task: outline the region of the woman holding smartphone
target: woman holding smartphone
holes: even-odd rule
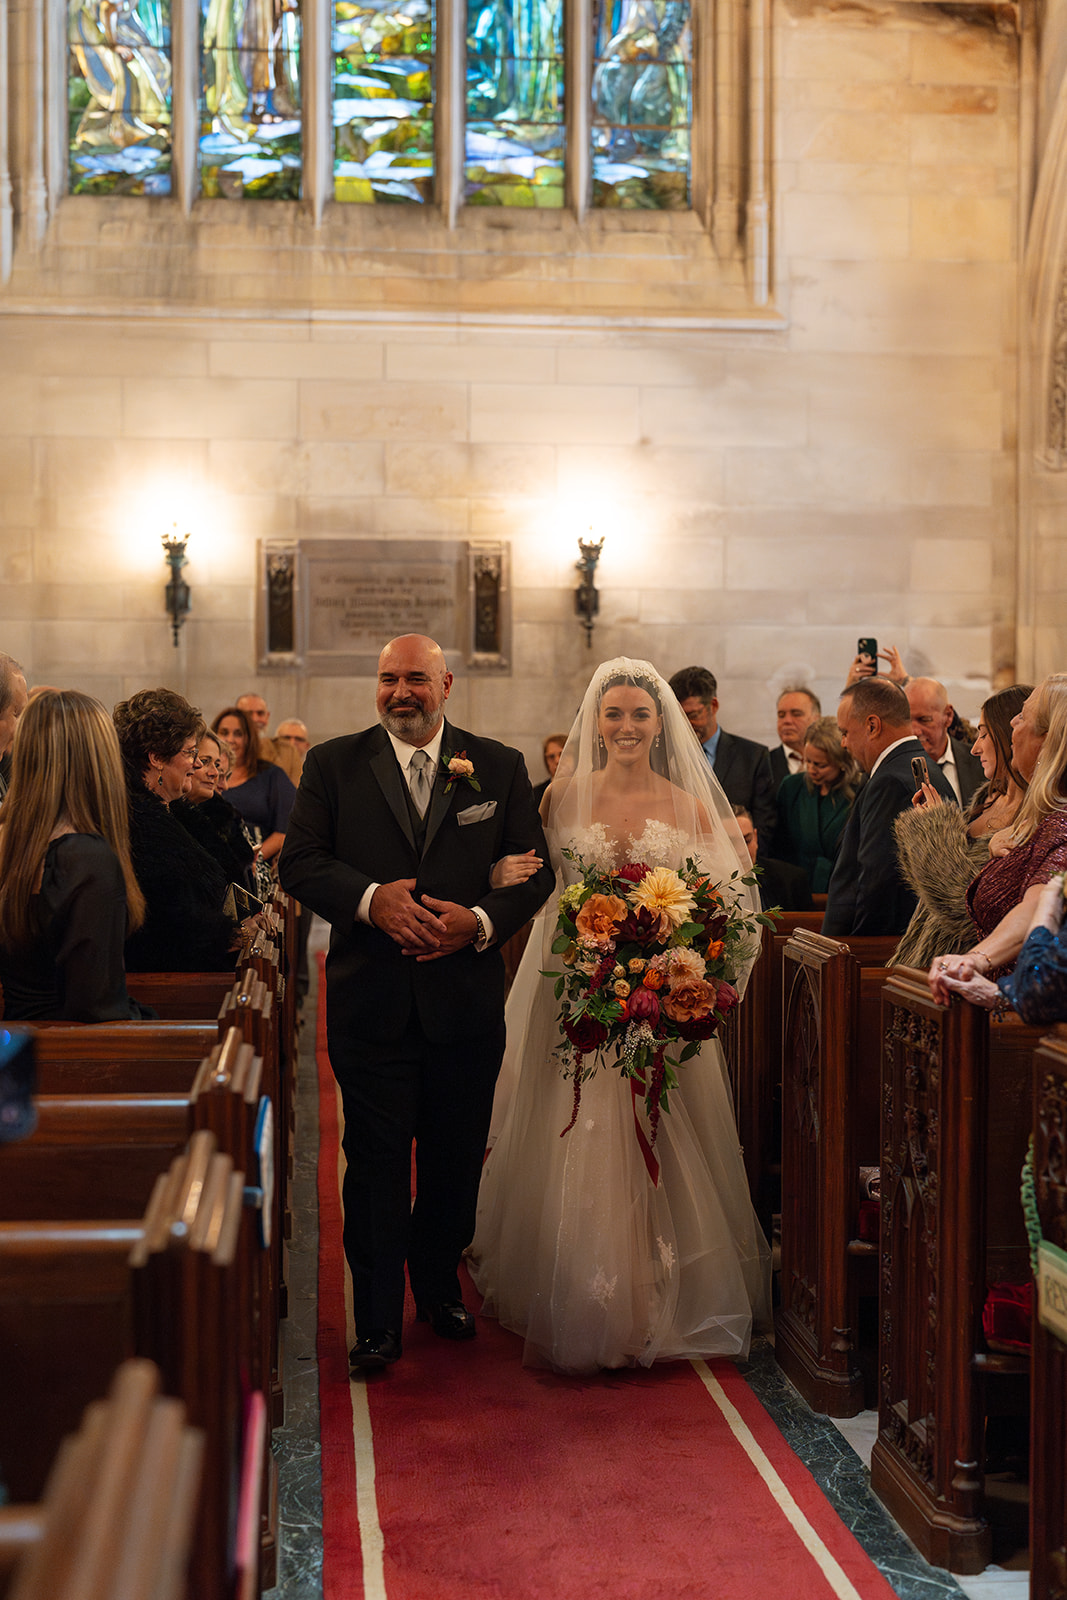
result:
[[[1029,696],[1012,721],[1013,765],[1030,784],[1014,821],[1007,830],[991,836],[992,858],[967,889],[967,906],[976,936],[966,954],[945,953],[933,961],[928,975],[932,994],[939,1003],[949,1003],[952,979],[966,984],[976,974],[994,980],[1013,966],[1030,931],[1034,914],[1050,876],[1067,869],[1067,673],[1047,677]]]
[[[965,811],[944,802],[936,790],[918,774],[914,809],[896,819],[895,832],[901,870],[919,902],[890,964],[926,968],[937,953],[962,953],[974,944],[975,934],[966,899],[968,887],[993,854],[1003,854],[1007,846],[1008,832],[1017,815],[1027,788],[1027,779],[1012,758],[1012,721],[1033,691],[1030,685],[1014,685],[989,697],[981,709],[977,736],[971,751],[981,760],[986,781]]]

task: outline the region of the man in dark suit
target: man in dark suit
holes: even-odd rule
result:
[[[982,766],[966,741],[949,737],[948,731],[955,714],[943,684],[931,677],[910,678],[904,688],[911,709],[913,732],[923,745],[929,764],[939,766],[960,804],[966,806],[979,786],[985,781]]]
[[[770,751],[770,766],[775,795],[786,776],[804,773],[803,750],[806,731],[821,715],[821,705],[815,693],[805,686],[795,685],[782,688],[776,704],[777,730],[781,743]]]
[[[678,670],[669,680],[670,686],[702,745],[710,764],[730,803],[744,806],[766,839],[772,838],[776,821],[775,788],[772,778],[767,748],[757,742],[729,733],[718,724],[717,680],[707,668],[693,666]]]
[[[910,806],[916,787],[910,762],[925,751],[912,732],[911,710],[903,690],[889,679],[867,677],[847,687],[838,706],[837,719],[844,746],[868,777],[850,812],[828,888],[828,903],[821,931],[830,936],[903,934],[917,901],[899,871],[893,831],[894,818]],[[955,801],[951,787],[935,763],[929,770],[930,782],[947,801]]]
[[[553,887],[552,870],[532,862],[526,883],[492,890],[490,870],[503,856],[531,852],[545,862],[548,854],[520,752],[449,725],[442,713],[453,681],[438,645],[419,634],[391,640],[380,656],[376,700],[381,726],[319,744],[308,755],[278,868],[283,887],[333,925],[327,967],[327,1019],[330,1062],[342,1092],[345,1121],[344,1248],[352,1273],[357,1342],[351,1353],[352,1366],[365,1371],[386,1366],[400,1356],[405,1259],[418,1315],[445,1339],[472,1338],[475,1319],[462,1303],[457,1273],[460,1256],[473,1235],[478,1185],[504,1039],[504,969],[498,947],[537,911]],[[411,1142],[417,1147],[417,1196],[411,1205]]]

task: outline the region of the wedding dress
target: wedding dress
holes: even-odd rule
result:
[[[573,1108],[573,1082],[562,1074],[555,984],[540,969],[559,970],[560,958],[551,954],[557,900],[554,896],[535,925],[507,1005],[508,1047],[493,1120],[499,1131],[483,1171],[471,1268],[488,1314],[525,1339],[524,1361],[570,1374],[708,1355],[746,1357],[752,1328],[769,1320],[769,1250],[751,1206],[721,1046],[711,1039],[682,1067],[657,1136],[658,1185],[651,1180],[637,1134],[630,1082],[605,1063],[583,1084],[577,1121],[564,1136]],[[722,852],[709,868],[691,829],[650,820],[639,837],[617,844],[602,824],[590,820],[562,835],[546,829],[554,864],[564,884],[577,878],[579,869],[562,855],[566,846],[590,863],[616,870],[628,861],[678,868],[688,857],[722,877]],[[642,1100],[636,1101],[647,1133]]]

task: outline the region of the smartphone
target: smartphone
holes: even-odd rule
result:
[[[911,765],[916,792],[920,790],[925,782],[929,781],[928,765],[925,757],[921,756],[912,757]]]
[[[857,646],[857,653],[860,658],[869,662],[877,673],[877,640],[873,638],[859,638]]]

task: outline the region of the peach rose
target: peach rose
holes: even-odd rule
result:
[[[706,961],[711,962],[720,958],[724,949],[723,941],[719,940],[714,940],[709,942],[705,957]]]
[[[663,987],[665,978],[661,969],[650,965],[643,974],[642,983],[645,988],[655,991]]]
[[[583,905],[576,919],[576,927],[585,942],[604,944],[612,939],[616,926],[624,920],[628,913],[626,903],[618,897],[593,894]]]
[[[616,979],[612,986],[614,995],[619,999],[626,999],[630,993],[631,985],[624,979]]]
[[[667,1016],[676,1022],[684,1022],[705,1017],[713,1008],[716,997],[716,989],[703,980],[687,980],[669,990],[662,1000],[662,1007]]]

